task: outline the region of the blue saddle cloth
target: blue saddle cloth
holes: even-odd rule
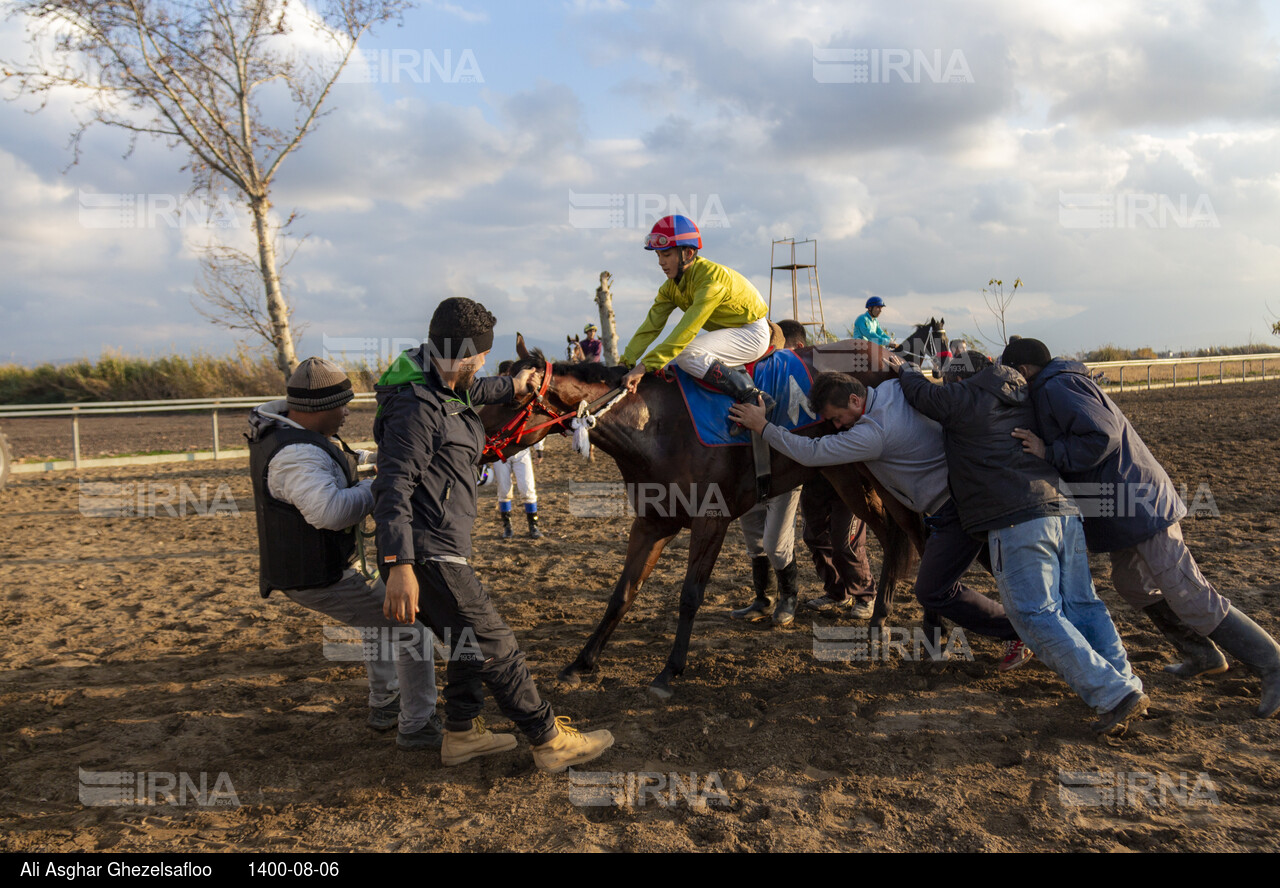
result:
[[[812,408],[808,398],[812,380],[807,367],[791,350],[775,350],[755,364],[753,377],[756,387],[770,395],[777,405],[769,416],[769,422],[789,430],[805,427],[823,421]],[[750,445],[750,432],[731,423],[727,414],[733,400],[727,395],[708,388],[700,381],[677,367],[673,367],[678,385],[691,417],[699,440],[705,446]]]

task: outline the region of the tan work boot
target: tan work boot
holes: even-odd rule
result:
[[[449,766],[461,764],[483,755],[505,751],[515,748],[517,744],[515,736],[508,734],[496,734],[487,730],[481,717],[473,719],[471,730],[463,732],[445,730],[441,748],[442,765]]]
[[[554,773],[561,773],[571,766],[587,763],[597,758],[613,745],[614,738],[608,730],[600,730],[585,734],[570,725],[570,718],[563,716],[556,716],[555,721],[558,732],[551,740],[532,748],[534,760],[538,768]]]

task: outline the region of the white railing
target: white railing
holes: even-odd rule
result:
[[[76,469],[81,466],[79,419],[84,416],[158,412],[211,411],[214,460],[220,457],[218,410],[248,410],[271,401],[284,399],[283,395],[276,396],[103,402],[90,402],[75,404],[46,404],[0,405],[0,419],[23,418],[72,417],[73,464]],[[375,400],[374,393],[357,393],[352,400],[353,404],[372,404]]]
[[[1186,378],[1183,383],[1187,385],[1209,382],[1219,383],[1245,381],[1251,378],[1264,380],[1268,378],[1267,362],[1272,364],[1272,377],[1280,375],[1280,353],[1259,353],[1259,354],[1200,357],[1133,359],[1121,361],[1095,362],[1085,362],[1089,370],[1102,372],[1108,379],[1102,384],[1116,386],[1119,391],[1123,391],[1126,383],[1125,368],[1145,368],[1145,386],[1141,378],[1130,377],[1129,382],[1131,389],[1135,386],[1147,389],[1178,386],[1178,367],[1194,366],[1196,371],[1195,379]],[[1153,368],[1170,368],[1167,381],[1153,381]],[[1217,378],[1204,376],[1203,367],[1217,365]],[[1225,374],[1228,367],[1234,370],[1236,364],[1240,367],[1240,378],[1229,377]]]

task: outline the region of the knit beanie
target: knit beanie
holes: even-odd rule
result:
[[[287,401],[289,409],[308,413],[325,411],[347,404],[354,396],[351,382],[342,368],[331,361],[318,357],[312,357],[302,361],[289,379],[287,385]]]
[[[1052,357],[1046,345],[1039,340],[1030,338],[1014,338],[1008,343],[999,362],[1005,366],[1016,367],[1023,365],[1034,365],[1043,367],[1051,362]]]

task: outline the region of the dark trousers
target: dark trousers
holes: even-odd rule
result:
[[[865,549],[866,525],[854,515],[825,478],[820,476],[804,485],[801,493],[800,507],[804,523],[803,541],[810,551],[818,577],[823,584],[826,595],[834,600],[845,600],[848,596],[875,597],[876,587]]]
[[[419,586],[419,618],[446,641],[450,652],[444,692],[447,730],[464,731],[483,710],[483,688],[487,686],[501,712],[512,720],[534,745],[549,741],[556,731],[551,706],[541,699],[512,631],[499,616],[471,566],[444,562],[425,562],[414,567]]]
[[[1003,640],[1015,639],[1019,636],[1010,623],[1001,604],[964,585],[959,581],[986,545],[963,531],[954,500],[949,500],[938,512],[925,520],[928,535],[920,563],[914,591],[921,605],[967,630],[978,634]]]

